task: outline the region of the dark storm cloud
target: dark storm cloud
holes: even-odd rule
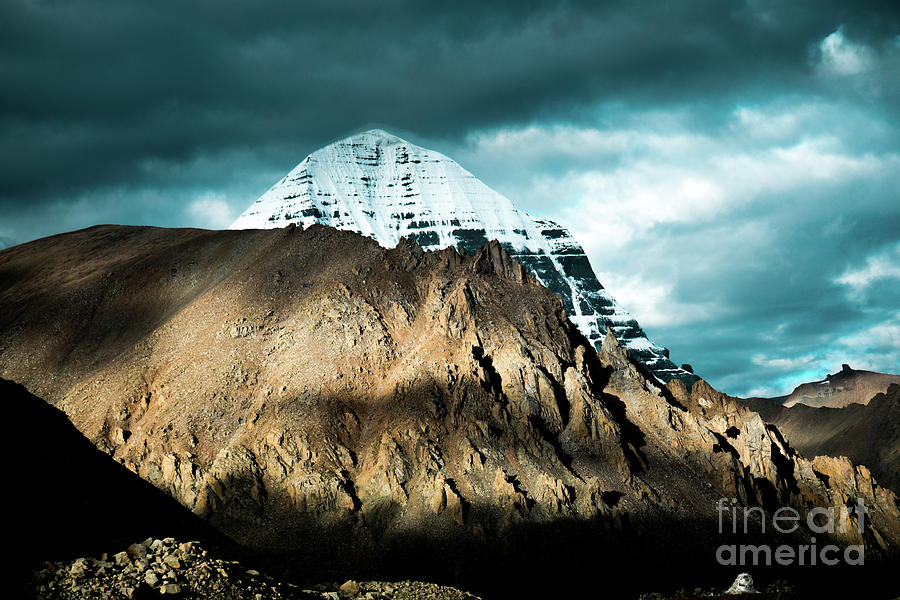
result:
[[[451,155],[521,207],[574,227],[603,280],[676,360],[691,362],[715,384],[731,392],[778,391],[851,355],[863,366],[887,369],[900,361],[900,240],[900,88],[900,6],[895,2],[786,2],[775,0],[664,2],[255,2],[187,1],[132,2],[7,0],[0,7],[0,246],[101,222],[222,227],[311,150],[355,130],[378,124]]]
[[[887,37],[896,18],[873,6],[849,10],[817,4],[776,12],[777,5],[695,2],[675,7],[654,2],[629,4],[514,2],[507,3],[187,2],[25,2],[14,0],[0,7],[0,46],[3,58],[0,103],[3,131],[2,203],[54,196],[107,183],[136,185],[144,176],[138,165],[147,158],[181,161],[200,154],[265,146],[280,148],[288,164],[297,158],[297,147],[309,150],[362,124],[383,123],[435,137],[459,137],[476,127],[518,122],[541,115],[574,119],[600,97],[636,103],[675,103],[742,92],[768,93],[772,85],[808,86],[808,47],[843,22],[876,41]]]
[[[693,357],[704,376],[735,393],[757,392],[769,395],[784,393],[801,382],[821,378],[847,361],[859,368],[894,371],[900,366],[900,353],[896,346],[876,348],[878,339],[871,340],[878,357],[861,353],[846,344],[845,339],[877,325],[897,326],[900,303],[900,278],[882,279],[867,286],[865,293],[856,298],[839,280],[846,273],[865,264],[868,256],[900,243],[900,211],[895,190],[867,191],[870,206],[856,206],[851,199],[859,197],[859,191],[848,185],[830,189],[826,198],[814,191],[802,199],[780,197],[772,212],[762,212],[760,204],[754,204],[756,214],[728,214],[723,221],[742,224],[752,220],[774,230],[774,236],[736,240],[726,232],[712,238],[707,231],[670,229],[665,233],[650,231],[647,240],[659,240],[657,247],[646,250],[641,256],[666,256],[678,251],[679,261],[690,265],[677,273],[678,281],[674,302],[687,305],[709,302],[730,308],[726,314],[703,322],[653,328],[657,338],[670,341],[675,356]],[[855,221],[839,232],[825,233],[836,218],[849,215]],[[667,264],[648,268],[665,278]],[[710,243],[697,243],[698,234]]]

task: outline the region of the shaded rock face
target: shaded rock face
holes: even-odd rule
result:
[[[650,341],[636,320],[623,310],[598,281],[584,250],[567,229],[549,220],[535,218],[515,208],[510,200],[495,192],[447,156],[415,145],[377,128],[336,142],[314,152],[258,199],[232,224],[231,229],[280,228],[292,223],[302,226],[321,224],[366,235],[389,249],[407,237],[429,251],[451,247],[471,255],[490,240],[498,240],[505,250],[561,299],[570,319],[598,350],[606,330],[612,330],[621,344],[663,381],[676,377],[691,382],[697,377],[673,364],[665,350]]]
[[[356,234],[325,228],[216,232],[104,226],[33,242],[0,253],[0,372],[52,400],[99,448],[240,542],[330,572],[391,571],[490,585],[498,569],[529,585],[559,585],[555,578],[522,579],[523,573],[640,560],[667,576],[667,569],[709,568],[717,543],[715,502],[722,496],[771,510],[780,506],[834,505],[859,496],[876,509],[863,534],[848,532],[838,542],[865,543],[871,560],[896,552],[900,528],[896,498],[850,462],[810,463],[786,444],[776,429],[699,380],[690,391],[677,379],[664,387],[608,335],[599,354],[567,318],[562,303],[496,244],[485,245],[472,257],[449,249],[430,253],[407,241],[390,251]],[[625,589],[648,582],[619,581]]]
[[[891,384],[900,384],[900,374],[891,374],[852,369],[849,365],[844,364],[841,371],[834,374],[829,374],[824,380],[800,384],[787,398],[783,404],[788,408],[800,405],[804,405],[812,407],[840,408],[853,404],[867,404],[873,396],[879,393],[884,393]]]

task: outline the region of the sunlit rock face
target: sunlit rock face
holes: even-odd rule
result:
[[[671,580],[671,574],[708,573],[719,546],[717,501],[726,499],[773,514],[780,508],[838,507],[862,499],[870,514],[825,538],[841,546],[865,544],[866,563],[896,559],[900,542],[900,502],[863,467],[843,458],[805,459],[763,418],[701,380],[688,387],[679,378],[661,386],[608,332],[598,354],[568,319],[562,303],[494,240],[469,257],[451,248],[429,253],[407,239],[388,250],[365,236],[320,225],[263,230],[217,231],[108,225],[42,239],[0,252],[0,271],[9,283],[0,290],[0,377],[15,381],[59,408],[87,439],[124,466],[241,544],[309,569],[385,570],[401,565],[408,577],[471,575],[490,586],[500,572],[533,588],[533,573],[548,573],[539,597],[557,597],[560,572],[587,572],[599,564],[617,573],[638,562],[672,566],[655,581],[622,581],[612,597],[631,597],[635,587]]]
[[[622,345],[654,375],[666,382],[676,377],[691,382],[697,377],[679,368],[668,357],[668,351],[650,341],[636,320],[623,310],[597,280],[586,254],[567,229],[550,220],[536,218],[516,208],[507,198],[497,193],[451,159],[439,153],[412,144],[382,130],[372,130],[338,141],[311,154],[248,208],[232,225],[230,229],[258,229],[283,227],[292,223],[306,227],[317,223],[370,236],[389,249],[406,236],[428,251],[451,247],[472,255],[489,240],[499,240],[505,251],[522,263],[542,284],[561,297],[569,317],[598,350],[607,330],[611,330]]]

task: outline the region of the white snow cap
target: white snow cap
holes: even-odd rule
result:
[[[401,238],[423,232],[422,223],[429,223],[427,230],[437,235],[437,242],[421,244],[426,249],[457,245],[453,230],[472,227],[484,228],[488,239],[530,226],[531,218],[516,210],[509,200],[492,190],[455,162],[442,154],[413,145],[381,129],[373,129],[333,143],[311,154],[253,204],[231,225],[231,229],[283,227],[292,222],[304,226],[319,223],[368,235],[386,247],[394,247]],[[521,242],[525,242],[524,235],[513,233]]]
[[[648,340],[636,321],[622,309],[598,282],[582,248],[565,228],[551,221],[530,216],[444,154],[414,145],[381,129],[374,129],[334,142],[310,154],[287,175],[260,197],[231,225],[230,229],[281,228],[291,223],[305,227],[318,223],[367,235],[386,248],[394,247],[403,237],[410,237],[427,251],[449,247],[472,253],[485,242],[495,239],[547,287],[562,297],[568,315],[581,332],[598,348],[609,327],[620,342],[662,380],[688,375],[669,361],[666,351]]]

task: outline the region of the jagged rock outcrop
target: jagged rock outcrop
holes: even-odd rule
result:
[[[731,471],[741,475],[732,482],[734,493],[743,503],[775,510],[780,506],[849,508],[860,497],[867,507],[879,507],[884,532],[900,531],[900,505],[894,492],[877,484],[867,467],[853,464],[845,457],[804,457],[791,447],[777,428],[765,422],[759,415],[743,405],[739,400],[718,392],[701,379],[688,393],[684,386],[674,382],[668,386],[676,400],[683,403],[694,413],[702,414],[717,440],[716,454],[730,454],[744,469]],[[865,544],[874,539],[883,541],[883,532],[873,530],[861,533],[856,525],[859,515],[849,514],[849,527],[834,535],[845,544]],[[881,545],[880,541],[872,545],[873,549]]]
[[[775,429],[699,380],[689,391],[681,382],[659,383],[609,334],[599,355],[568,318],[561,301],[529,275],[496,244],[485,245],[472,257],[447,249],[430,253],[409,242],[388,250],[356,234],[324,228],[215,232],[105,226],[41,240],[0,253],[0,274],[7,283],[0,296],[0,375],[18,380],[55,403],[97,446],[241,543],[325,569],[396,569],[486,583],[490,573],[640,560],[666,569],[707,568],[719,539],[715,528],[717,499],[735,497],[743,505],[808,507],[863,496],[875,509],[862,538],[873,560],[896,552],[900,531],[896,498],[853,466],[811,463],[795,453]],[[619,581],[623,589],[647,582]]]
[[[885,392],[876,394],[865,402],[853,402],[839,408],[820,407],[816,408],[799,403],[788,408],[771,399],[738,400],[758,413],[762,418],[779,429],[791,445],[807,456],[847,457],[858,465],[864,465],[870,469],[880,483],[896,492],[900,491],[900,385],[891,383]]]

